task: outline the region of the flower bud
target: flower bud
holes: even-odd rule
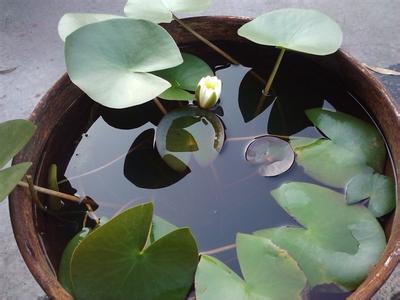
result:
[[[198,84],[195,94],[196,99],[198,104],[201,108],[208,109],[215,105],[219,98],[221,94],[222,86],[222,81],[215,76],[207,76],[202,78]]]

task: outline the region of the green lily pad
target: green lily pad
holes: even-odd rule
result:
[[[311,184],[298,182],[286,183],[271,192],[273,196],[281,207],[304,227],[283,227],[261,230],[254,234],[268,238],[274,243],[287,251],[298,263],[306,275],[311,286],[328,283],[334,283],[346,290],[353,290],[365,279],[370,268],[374,265],[385,248],[386,242],[383,230],[373,215],[365,207],[358,205],[349,206],[345,203],[343,195],[326,188]]]
[[[82,13],[66,13],[60,20],[58,26],[58,32],[61,39],[65,41],[66,37],[76,30],[86,25],[103,21],[112,19],[125,18],[120,16],[107,14]]]
[[[238,234],[236,239],[238,256],[244,280],[217,259],[209,256],[202,256],[196,274],[195,282],[196,294],[196,299],[201,300],[206,300],[235,299],[239,300],[296,299],[301,299],[301,292],[305,286],[306,282],[305,276],[293,258],[289,256],[287,252],[277,246],[267,239],[255,236],[244,234]]]
[[[192,156],[198,164],[202,166],[208,166],[218,155],[222,148],[224,142],[225,136],[223,124],[217,116],[210,111],[191,106],[178,109],[170,112],[161,120],[157,129],[156,138],[156,146],[161,156],[170,167],[177,171],[182,171],[182,167],[188,165]]]
[[[7,163],[14,156],[22,149],[32,136],[36,127],[30,121],[24,120],[10,120],[12,121],[7,121],[0,124],[0,140],[1,144],[0,151],[0,202],[4,200],[12,191],[25,174],[31,165],[31,163],[21,163],[5,169],[1,170]]]
[[[127,210],[123,212],[92,232],[78,245],[73,254],[71,264],[71,277],[75,299],[178,299],[184,299],[192,284],[198,260],[198,253],[195,240],[187,228],[176,229],[145,248],[146,242],[151,228],[153,207],[150,202]]]
[[[172,13],[187,12],[199,12],[205,10],[210,4],[212,0],[184,0],[186,1],[178,0],[153,0],[149,1],[141,0],[128,0],[128,1],[124,9],[125,15],[137,19],[141,19],[151,21],[157,23],[170,23],[173,19]]]
[[[151,232],[149,239],[150,243],[153,243],[161,238],[166,235],[178,229],[179,228],[164,219],[154,214],[153,218]]]
[[[325,110],[318,108],[306,110],[306,114],[313,124],[325,135],[336,144],[356,154],[362,158],[368,166],[372,167],[376,172],[382,172],[385,164],[386,154],[386,150],[384,142],[380,134],[376,128],[369,124],[359,119],[344,113]]]
[[[364,199],[369,198],[368,207],[375,217],[380,217],[388,213],[394,209],[396,205],[395,184],[393,178],[378,174],[366,173],[368,174],[360,174],[352,178],[348,183],[346,187],[346,197],[347,203],[351,204],[356,203]]]
[[[262,15],[244,25],[238,30],[238,34],[258,44],[273,46],[316,55],[327,55],[336,52],[339,48],[342,42],[342,32],[338,24],[329,17],[315,10],[305,9],[288,8],[273,11]]]
[[[181,163],[179,164],[179,168],[171,168],[170,165],[174,165],[173,157],[168,163],[165,158],[162,158],[155,148],[154,143],[154,129],[148,129],[138,136],[132,145],[125,159],[124,166],[124,174],[127,179],[138,187],[150,189],[157,189],[169,186],[174,184],[190,173],[190,169],[185,165]],[[136,171],[141,169],[141,172]]]
[[[163,70],[154,72],[154,74],[170,82],[171,86],[169,89],[162,93],[159,97],[166,100],[194,100],[194,95],[186,91],[195,91],[199,82],[202,77],[209,76],[213,76],[214,74],[208,64],[199,58],[191,54],[182,53],[183,63],[173,68]]]
[[[65,56],[68,73],[72,81],[94,100],[102,105],[112,108],[125,108],[141,104],[153,99],[172,86],[169,82],[149,72],[152,72],[173,67],[182,63],[182,58],[178,48],[171,36],[161,27],[151,22],[126,18],[127,19],[114,19],[95,23],[84,26],[70,34],[66,39],[65,46]]]

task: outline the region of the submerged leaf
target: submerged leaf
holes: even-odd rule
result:
[[[396,205],[395,184],[393,179],[384,175],[369,173],[364,174],[360,174],[352,178],[348,183],[346,187],[346,199],[349,204],[357,203],[362,200],[369,198],[368,209],[373,213],[375,217],[380,217],[388,213],[394,209]]]
[[[327,283],[334,283],[346,290],[352,290],[358,286],[367,275],[370,268],[375,264],[386,245],[385,235],[381,227],[373,215],[365,207],[357,205],[349,206],[344,202],[343,195],[328,189],[312,184],[297,182],[282,184],[278,189],[272,191],[273,196],[281,207],[304,227],[283,227],[261,230],[254,234],[271,239],[274,243],[286,250],[299,264],[301,268],[305,273],[311,286]]]
[[[150,73],[156,71],[173,67],[182,63],[182,58],[178,48],[171,36],[161,27],[148,21],[125,18],[104,21],[87,25],[73,32],[67,37],[65,45],[65,54],[68,73],[72,81],[94,100],[102,105],[113,108],[125,108],[144,103],[153,99],[169,88],[171,84],[165,80]]]
[[[170,167],[178,171],[181,171],[182,166],[188,165],[192,155],[197,163],[202,166],[210,164],[218,155],[222,148],[224,142],[225,136],[223,124],[215,114],[209,111],[194,107],[185,107],[169,112],[161,121],[157,129],[156,138],[156,146],[161,156]]]
[[[220,261],[212,257],[203,255],[200,261],[196,274],[195,282],[196,294],[196,299],[201,300],[240,299],[240,300],[297,299],[301,299],[301,292],[305,286],[306,278],[295,261],[290,257],[286,251],[278,247],[268,239],[245,234],[238,234],[236,238],[238,257],[244,280],[241,278]]]
[[[163,99],[170,100],[194,100],[194,95],[187,92],[188,91],[194,92],[201,78],[207,76],[212,76],[213,72],[207,63],[192,54],[182,53],[183,63],[173,68],[163,70],[154,72],[154,74],[170,82],[171,86],[169,89],[162,93],[159,97]]]
[[[123,212],[95,230],[80,243],[73,253],[71,264],[71,276],[75,298],[88,300],[93,299],[183,299],[191,287],[198,260],[198,253],[195,241],[189,230],[185,228],[175,230],[165,235],[149,246],[145,248],[152,222],[152,212],[153,208],[152,203],[148,203],[134,207]]]
[[[172,21],[173,17],[172,13],[187,12],[198,12],[207,9],[212,0],[183,0],[153,0],[149,1],[143,0],[128,0],[128,1],[124,9],[126,16],[131,17],[137,19],[141,19],[151,21],[157,23],[168,23]]]
[[[105,14],[85,13],[66,13],[60,20],[58,26],[58,32],[61,39],[65,41],[66,37],[76,30],[86,25],[103,21],[113,19],[118,19],[125,18],[120,16],[114,15]]]
[[[246,160],[251,163],[259,166],[258,171],[261,176],[276,176],[288,170],[292,165],[294,161],[294,153],[289,143],[279,138],[272,136],[263,136],[257,138],[251,143],[250,143],[245,152]]]
[[[242,26],[238,31],[239,35],[259,44],[272,46],[317,55],[327,55],[336,52],[339,48],[342,42],[342,32],[338,24],[329,17],[315,10],[305,9],[289,8],[276,10],[262,15]]]
[[[186,165],[182,164],[180,165],[179,172],[171,168],[160,156],[154,146],[154,129],[148,129],[138,136],[132,145],[125,159],[124,168],[124,174],[127,179],[138,187],[150,189],[156,189],[169,186],[177,182],[186,176],[191,171]]]

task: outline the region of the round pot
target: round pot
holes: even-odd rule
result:
[[[68,161],[74,150],[70,142],[77,138],[75,128],[83,129],[88,123],[92,104],[86,95],[69,80],[68,76],[64,75],[48,92],[36,107],[30,118],[38,127],[34,137],[24,150],[14,159],[14,163],[30,160],[33,164],[29,172],[34,177],[37,184],[45,184],[46,179],[43,175],[54,157],[62,155]],[[38,210],[32,203],[30,196],[25,189],[18,188],[10,196],[10,211],[13,228],[17,244],[28,267],[42,288],[51,299],[72,299],[70,295],[64,290],[57,280],[55,269],[63,248],[70,237],[64,234],[52,218]],[[400,110],[381,84],[356,60],[341,50],[334,54],[323,57],[304,56],[322,66],[343,82],[346,87],[363,105],[381,130],[386,139],[396,178],[397,196],[400,191],[400,141],[397,134],[400,130]],[[350,297],[354,299],[369,299],[383,284],[400,260],[400,204],[397,209],[385,222],[388,244],[378,263],[371,269],[368,277]],[[238,28],[249,20],[248,18],[230,17],[199,17],[184,20],[187,24],[210,40],[226,49],[233,47],[239,48],[243,45],[249,46],[249,42],[239,37],[236,33]],[[164,26],[174,38],[179,46],[184,49],[208,48],[175,22]],[[252,44],[252,47],[257,47],[268,55],[273,55],[275,50],[271,48]],[[43,239],[43,232],[52,239]],[[239,57],[242,62],[246,62],[246,56]]]

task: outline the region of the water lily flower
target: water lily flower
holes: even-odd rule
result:
[[[208,109],[215,105],[219,98],[221,94],[222,86],[222,81],[215,76],[206,76],[201,79],[198,84],[195,94],[196,99],[198,103],[201,108]]]

